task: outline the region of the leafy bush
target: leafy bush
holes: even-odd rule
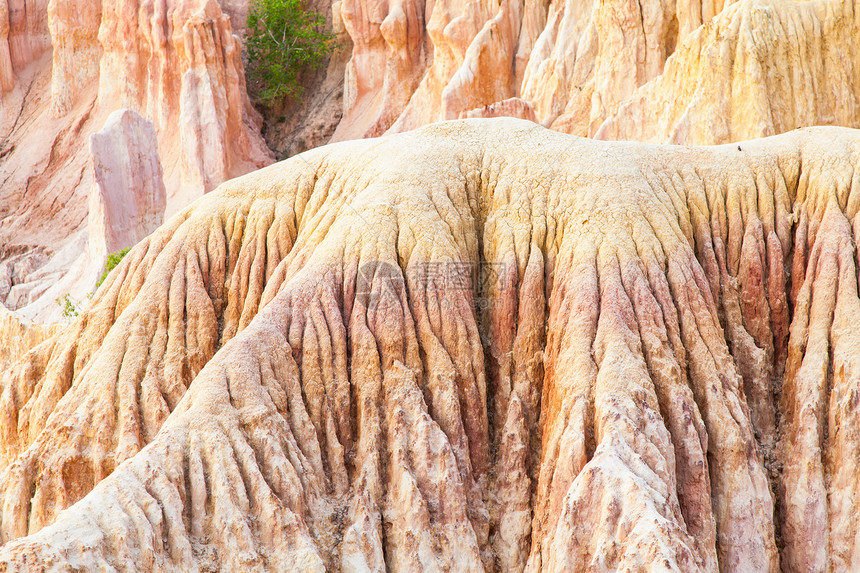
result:
[[[112,270],[117,267],[126,254],[130,251],[130,247],[114,253],[110,254],[107,259],[105,265],[105,270],[95,286],[98,287],[102,284]],[[62,308],[62,316],[69,319],[79,317],[81,309],[71,298],[70,294],[66,294],[64,297],[56,299],[56,303]],[[89,300],[95,293],[91,292],[86,295]]]
[[[80,315],[80,311],[76,304],[72,301],[70,295],[66,294],[63,298],[56,299],[57,304],[62,308],[62,316],[65,318],[74,318]]]
[[[130,247],[114,253],[110,254],[107,259],[105,265],[105,270],[95,286],[98,287],[102,284],[112,270],[117,267],[124,257],[130,250]]]
[[[252,0],[248,13],[246,42],[247,58],[246,66],[251,90],[262,103],[270,105],[286,97],[297,98],[301,95],[302,89],[299,83],[299,74],[304,69],[317,69],[334,47],[334,35],[325,30],[325,18],[320,14],[305,8],[301,0]]]

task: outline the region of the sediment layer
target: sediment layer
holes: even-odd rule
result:
[[[856,565],[858,471],[857,392],[860,131],[817,127],[738,145],[697,148],[585,140],[512,118],[446,122],[395,136],[325,146],[223,185],[177,215],[125,257],[78,321],[33,350],[0,377],[0,568],[14,572],[36,564],[52,570],[374,570],[567,571],[634,569],[696,571],[848,570]]]

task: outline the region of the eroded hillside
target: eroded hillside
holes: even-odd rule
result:
[[[404,134],[322,147],[229,183],[191,205],[134,248],[97,294],[90,309],[0,377],[1,565],[10,572],[39,566],[55,570],[374,570],[571,571],[597,570],[756,571],[853,570],[857,564],[857,379],[860,132],[842,128],[805,129],[757,141],[710,148],[589,141],[509,118],[437,124]]]
[[[242,46],[248,0],[159,0],[155,2],[119,2],[115,0],[1,0],[0,5],[0,304],[42,321],[61,318],[55,300],[68,294],[83,307],[103,264],[88,246],[88,238],[101,233],[88,224],[90,196],[98,194],[89,137],[103,129],[110,113],[130,108],[152,123],[165,181],[168,216],[224,181],[270,163],[275,155],[288,156],[323,143],[410,130],[435,121],[465,117],[513,116],[532,120],[555,130],[590,137],[702,145],[747,140],[814,125],[860,126],[860,11],[857,0],[642,1],[552,0],[315,0],[308,4],[326,16],[340,47],[319,72],[303,74],[303,99],[266,110],[265,137],[276,153],[268,151],[261,136],[261,119],[246,95]],[[79,259],[84,250],[92,260]]]

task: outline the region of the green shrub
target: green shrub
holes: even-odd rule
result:
[[[112,270],[117,267],[124,257],[130,251],[130,247],[114,253],[110,254],[107,259],[105,265],[105,270],[95,286],[98,287],[102,284]],[[62,316],[69,319],[79,317],[81,309],[71,298],[70,294],[66,294],[64,297],[56,299],[56,303],[62,308]],[[86,295],[89,300],[95,294],[91,292]]]
[[[248,15],[245,45],[247,52],[246,68],[251,93],[264,104],[270,105],[286,97],[298,98],[302,91],[299,79],[300,72],[306,69],[317,69],[334,47],[334,35],[325,30],[325,18],[320,14],[305,8],[301,0],[252,0]]]
[[[69,294],[67,294],[62,298],[56,299],[57,304],[61,306],[62,310],[62,314],[64,318],[74,318],[79,316],[80,312],[77,306],[71,299]]]
[[[130,248],[126,248],[118,252],[110,254],[107,259],[105,265],[105,270],[95,286],[98,287],[102,284],[112,270],[117,267],[127,253],[129,252]]]

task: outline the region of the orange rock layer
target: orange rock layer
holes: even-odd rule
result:
[[[518,119],[478,119],[439,124],[397,136],[325,146],[232,182],[196,202],[131,251],[98,292],[89,311],[4,373],[0,386],[0,569],[105,570],[359,570],[576,571],[595,570],[752,571],[851,570],[858,565],[858,384],[860,192],[860,132],[839,128],[814,128],[739,145],[691,148],[591,141],[557,133]]]

